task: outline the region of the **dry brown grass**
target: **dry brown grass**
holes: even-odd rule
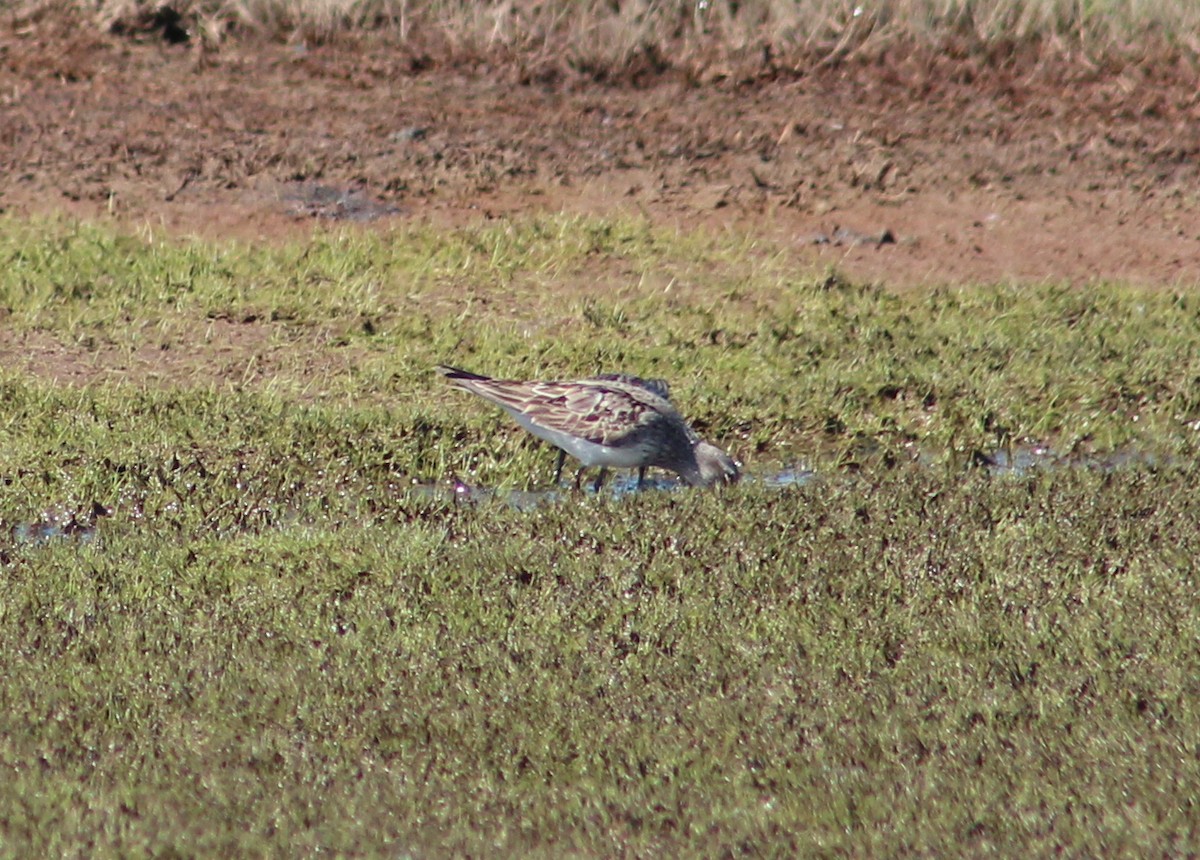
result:
[[[1022,44],[1088,64],[1159,56],[1164,51],[1191,59],[1200,55],[1200,7],[1191,0],[1161,0],[1148,4],[1130,0],[874,0],[591,0],[491,0],[166,0],[27,0],[9,12],[14,27],[48,17],[88,18],[106,32],[139,33],[168,30],[177,21],[173,35],[213,47],[232,34],[253,33],[313,44],[366,33],[380,34],[432,59],[462,62],[514,61],[529,78],[574,73],[604,80],[675,69],[702,79],[800,72],[819,66],[913,48],[963,54],[981,53],[994,60]]]

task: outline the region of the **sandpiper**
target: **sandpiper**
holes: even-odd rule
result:
[[[674,471],[691,486],[705,486],[718,482],[734,483],[740,476],[738,466],[724,451],[700,439],[667,399],[669,390],[663,380],[645,380],[622,374],[607,374],[575,381],[519,381],[494,379],[447,366],[439,366],[435,369],[453,384],[501,407],[528,431],[578,459],[584,467],[601,467],[592,489],[599,491],[609,467],[639,469],[639,488],[643,486],[645,468],[655,466]],[[582,469],[575,479],[577,488]],[[561,458],[556,482],[561,472]]]

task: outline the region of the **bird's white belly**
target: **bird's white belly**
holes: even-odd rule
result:
[[[620,468],[633,468],[646,465],[646,453],[641,446],[631,446],[623,448],[615,448],[590,442],[576,437],[557,434],[557,438],[543,437],[580,461],[583,465],[592,467],[601,466]]]
[[[524,414],[508,409],[513,417],[527,430],[534,435],[562,449],[588,467],[636,468],[646,465],[646,452],[640,444],[617,448],[591,442],[579,437],[534,424]]]

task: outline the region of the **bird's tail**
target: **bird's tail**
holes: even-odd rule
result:
[[[471,381],[490,381],[490,377],[477,374],[464,370],[445,365],[437,365],[435,369],[437,373],[450,380]]]

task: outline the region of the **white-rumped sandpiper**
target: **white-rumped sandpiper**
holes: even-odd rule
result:
[[[447,366],[439,366],[435,369],[454,385],[500,406],[528,431],[578,459],[584,467],[601,467],[593,488],[598,491],[609,468],[638,468],[641,488],[646,467],[659,467],[675,472],[691,486],[706,486],[717,482],[734,483],[741,476],[737,464],[724,451],[700,439],[668,400],[669,389],[663,380],[645,380],[622,374],[606,374],[574,381],[522,381],[494,379]],[[562,458],[560,454],[555,483],[561,474]],[[582,469],[576,479],[577,488]]]

